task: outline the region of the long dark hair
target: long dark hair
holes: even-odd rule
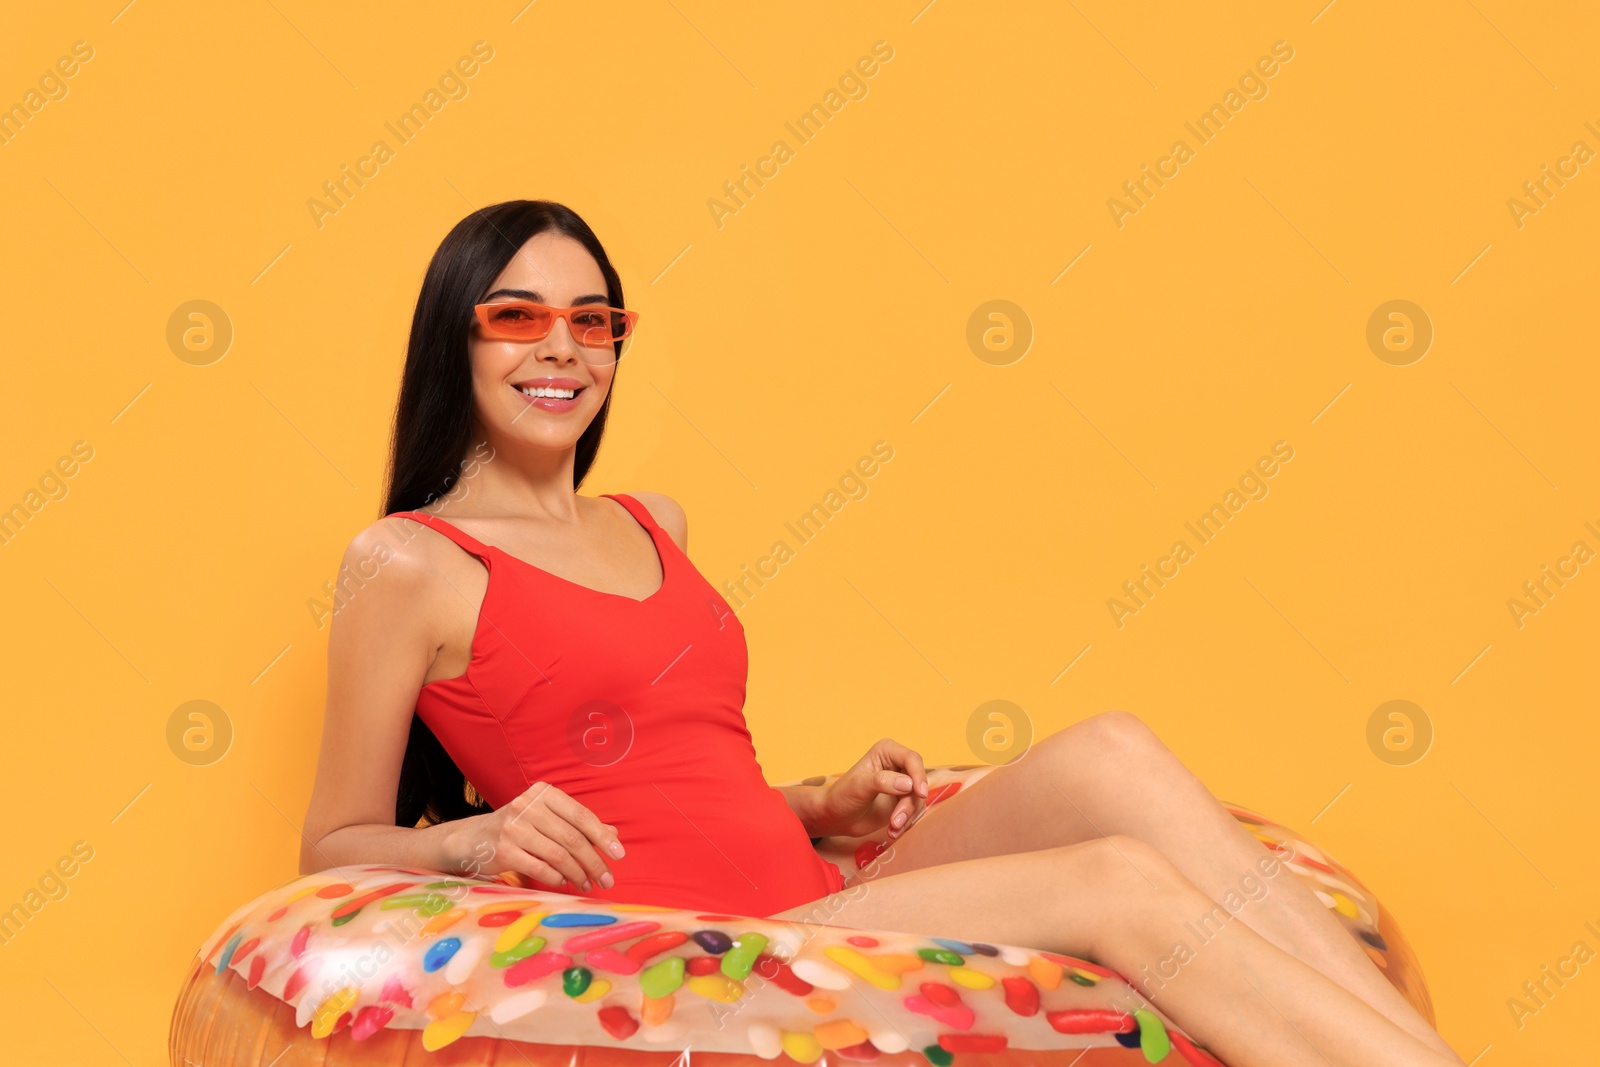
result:
[[[521,247],[533,236],[549,230],[576,240],[591,253],[605,278],[609,305],[626,308],[620,278],[596,235],[580,216],[562,204],[545,200],[512,200],[478,210],[459,221],[441,243],[427,268],[414,312],[393,428],[384,515],[421,508],[451,490],[465,464],[473,434],[474,408],[468,344],[474,306]],[[407,827],[444,822],[492,811],[474,792],[470,796],[464,774],[424,722],[413,714],[396,796],[396,824]],[[611,390],[575,446],[574,489],[581,485],[596,457],[606,426]]]

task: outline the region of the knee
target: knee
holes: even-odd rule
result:
[[[1128,900],[1150,898],[1184,892],[1189,886],[1187,880],[1160,850],[1141,839],[1113,833],[1076,845],[1066,846],[1064,851],[1077,853],[1077,862],[1084,867],[1092,884],[1113,891]]]
[[[1122,710],[1114,710],[1097,714],[1045,738],[1043,742],[1059,755],[1091,753],[1123,760],[1136,760],[1166,751],[1165,746],[1152,729],[1133,713]]]
[[[1094,948],[1105,959],[1129,960],[1152,948],[1170,947],[1170,933],[1185,920],[1202,914],[1212,902],[1179,871],[1157,848],[1139,839],[1116,834],[1062,849],[1079,851],[1072,865],[1104,904],[1093,932]]]
[[[1143,750],[1164,747],[1154,731],[1134,713],[1119,709],[1100,713],[1086,720],[1081,724],[1091,736],[1103,744],[1129,750]]]

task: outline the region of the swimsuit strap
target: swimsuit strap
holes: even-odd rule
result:
[[[490,555],[491,548],[443,519],[430,514],[414,511],[403,511],[389,514],[389,518],[406,518],[420,522],[447,537],[469,553],[481,558]]]
[[[635,498],[625,493],[603,493],[599,496],[611,498],[624,506],[646,529],[651,531],[660,530],[664,531],[655,520],[647,508]]]
[[[426,525],[445,536],[470,553],[482,557],[490,555],[494,550],[440,517],[417,511],[392,512],[388,517],[413,519]],[[653,534],[658,530],[665,536],[666,532],[655,520],[647,508],[635,498],[625,493],[601,493],[601,497],[608,497],[620,503],[645,529]]]

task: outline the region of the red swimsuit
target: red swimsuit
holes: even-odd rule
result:
[[[764,917],[842,889],[840,870],[819,856],[780,792],[765,782],[743,714],[749,656],[742,626],[728,605],[639,502],[624,494],[602,494],[619,502],[648,530],[665,575],[660,589],[642,601],[577,585],[476,540],[438,517],[416,512],[394,513],[424,523],[485,563],[489,576],[466,674],[426,684],[415,709],[485,800],[497,809],[540,780],[555,785],[616,828],[627,855],[605,859],[616,880],[610,891],[592,882],[590,897]],[[578,893],[569,882],[557,891]]]

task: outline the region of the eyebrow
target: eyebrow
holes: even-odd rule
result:
[[[540,303],[546,303],[545,299],[539,292],[530,290],[501,288],[490,293],[480,301],[484,303],[491,302],[500,297],[506,297]],[[587,294],[573,299],[571,306],[576,306],[597,304],[604,305],[608,304],[609,298],[603,294]]]

